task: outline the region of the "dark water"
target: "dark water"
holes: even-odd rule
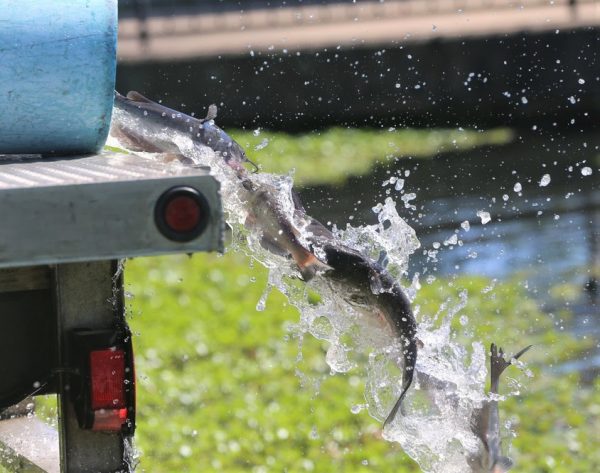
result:
[[[516,276],[533,297],[550,311],[548,291],[558,284],[572,284],[581,294],[571,309],[576,313],[575,334],[595,334],[600,341],[600,302],[585,286],[600,275],[600,137],[597,133],[585,132],[567,135],[554,134],[551,138],[533,134],[518,136],[513,143],[504,146],[481,148],[468,152],[444,154],[428,160],[406,158],[383,163],[369,176],[349,179],[344,185],[337,187],[311,187],[301,190],[301,195],[310,214],[323,222],[329,221],[340,226],[373,223],[377,220],[371,208],[389,196],[396,200],[399,213],[416,231],[423,247],[411,258],[409,276],[417,272],[425,277],[429,274],[446,276],[458,274],[483,275],[500,280]],[[403,194],[416,193],[416,199],[409,201],[416,209],[404,208],[401,192],[395,190],[393,185],[382,186],[392,175],[405,179]],[[489,212],[491,220],[484,225],[477,211]],[[544,186],[539,184],[547,173],[551,181]],[[469,221],[470,230],[466,231],[460,224]],[[439,249],[434,259],[426,252]],[[454,234],[458,241],[453,244],[447,242]],[[515,186],[519,182],[522,191],[515,193]]]

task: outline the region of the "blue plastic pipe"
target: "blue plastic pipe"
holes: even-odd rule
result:
[[[0,0],[0,154],[18,153],[53,154],[89,153],[98,151],[104,144],[109,130],[115,83],[117,27],[117,0]]]

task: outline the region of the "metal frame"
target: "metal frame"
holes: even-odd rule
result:
[[[117,262],[123,257],[222,250],[223,221],[218,182],[203,168],[191,168],[172,163],[159,163],[134,155],[107,152],[97,155],[48,160],[37,157],[0,157],[0,327],[5,325],[0,337],[16,337],[16,353],[31,352],[51,374],[32,390],[38,393],[58,393],[59,431],[46,425],[24,406],[0,413],[0,465],[17,472],[77,473],[89,472],[110,473],[133,470],[132,435],[126,432],[98,432],[80,429],[72,400],[69,371],[74,364],[69,344],[72,329],[109,329],[126,326],[123,297],[122,267]],[[156,203],[165,192],[177,186],[189,186],[200,191],[210,210],[209,221],[200,236],[190,241],[175,241],[162,234],[155,221]],[[32,353],[41,347],[22,345],[30,340],[44,340],[43,349],[50,353]],[[6,333],[16,326],[17,334]],[[17,356],[10,363],[21,363]],[[3,369],[0,361],[0,377]]]

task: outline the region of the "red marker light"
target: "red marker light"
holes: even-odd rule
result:
[[[120,349],[109,348],[109,349],[91,351],[90,356],[91,402],[94,417],[92,429],[96,431],[119,431],[127,420],[126,396],[125,389],[126,372],[125,351]]]
[[[178,186],[170,189],[163,193],[158,200],[155,209],[155,223],[162,234],[170,240],[181,242],[188,242],[198,237],[204,230],[208,223],[210,215],[210,211],[208,203],[205,198],[199,191],[194,188],[186,186]]]
[[[166,204],[164,212],[166,224],[174,231],[184,233],[193,230],[199,223],[201,216],[201,210],[197,201],[192,197],[185,195],[180,195],[173,198]]]
[[[112,409],[123,408],[126,406],[125,395],[125,354],[123,350],[115,349],[91,351],[90,356],[91,398],[91,407],[93,410],[104,409]]]

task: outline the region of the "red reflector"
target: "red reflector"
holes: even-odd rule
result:
[[[184,195],[180,195],[171,199],[166,205],[164,211],[164,216],[166,224],[174,231],[179,232],[188,232],[193,230],[199,223],[201,216],[201,210],[197,200],[190,196]]]
[[[101,409],[94,412],[94,421],[92,430],[97,431],[120,431],[127,418],[127,408],[122,408],[120,409]]]
[[[123,350],[115,349],[105,349],[107,350],[91,351],[90,356],[91,396],[91,406],[93,410],[102,409],[113,410],[126,407],[125,394],[125,354]]]

